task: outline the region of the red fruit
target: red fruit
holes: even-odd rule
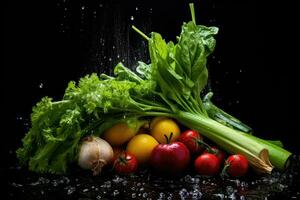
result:
[[[247,173],[249,164],[248,163],[247,159],[242,155],[238,154],[234,155],[229,156],[225,163],[224,170],[223,168],[223,173],[225,172],[230,175],[234,177],[239,177],[243,176]]]
[[[225,159],[225,153],[217,148],[217,147],[212,146],[211,148],[210,146],[210,149],[204,151],[204,153],[211,153],[217,156],[220,162],[221,165],[224,161]]]
[[[194,165],[196,172],[202,175],[212,176],[217,174],[219,172],[220,168],[220,164],[219,159],[216,155],[209,153],[203,153],[202,155],[198,156],[194,163]]]
[[[179,142],[172,142],[174,143],[166,144],[160,144],[155,147],[151,153],[150,162],[154,169],[155,169],[160,172],[167,173],[175,173],[182,172],[188,166],[190,159],[190,153],[188,149],[183,143]]]
[[[124,152],[121,153],[114,162],[114,170],[118,173],[123,174],[127,174],[132,173],[136,171],[138,167],[138,162],[136,158],[133,154],[124,151]]]
[[[199,153],[201,153],[205,148],[205,143],[203,142],[203,138],[197,131],[191,130],[186,130],[179,136],[177,140],[180,142],[181,142],[186,145],[189,150],[192,154]]]

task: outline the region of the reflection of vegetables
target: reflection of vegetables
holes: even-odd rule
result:
[[[218,157],[216,155],[209,153],[203,153],[202,155],[198,156],[194,162],[194,167],[197,173],[198,173],[202,175],[212,176],[217,174],[219,172],[220,168],[220,164],[221,164]]]
[[[247,173],[248,169],[248,162],[246,158],[242,155],[238,154],[234,155],[229,156],[225,163],[225,165],[222,173],[225,174],[227,174],[234,177],[239,177],[243,176]]]
[[[134,136],[128,143],[126,149],[129,153],[131,153],[137,157],[138,163],[142,165],[148,163],[149,160],[151,155],[152,150],[158,145],[158,143],[152,136],[145,134],[141,134]]]
[[[93,175],[96,175],[100,173],[103,167],[104,166],[111,162],[114,154],[113,155],[113,150],[111,146],[104,140],[100,138],[92,136],[87,136],[89,137],[84,138],[80,148],[78,162],[79,166],[83,168],[84,169],[89,169],[93,171]]]
[[[153,137],[160,143],[167,143],[165,136],[166,135],[169,139],[171,134],[173,134],[172,135],[170,143],[176,140],[180,134],[180,130],[178,126],[172,119],[162,117],[158,117],[153,119],[150,125],[150,132]]]
[[[124,122],[133,127],[138,126],[139,121],[151,116],[170,117],[175,119],[187,127],[198,131],[226,151],[233,154],[238,152],[246,157],[255,170],[270,173],[273,168],[272,164],[279,169],[284,169],[291,153],[275,145],[251,135],[238,131],[211,118],[203,103],[200,94],[207,82],[208,72],[206,67],[207,57],[213,52],[215,45],[215,40],[213,36],[219,31],[216,27],[208,27],[197,25],[193,17],[193,21],[183,24],[181,33],[177,43],[170,42],[166,43],[158,33],[152,33],[150,38],[144,34],[141,35],[148,40],[151,65],[139,62],[135,73],[120,63],[114,69],[114,76],[103,75],[99,77],[95,74],[82,78],[78,84],[70,81],[62,101],[53,102],[50,98],[45,97],[34,108],[31,117],[32,126],[29,132],[23,139],[23,147],[16,152],[22,164],[29,164],[29,168],[34,171],[43,172],[62,173],[66,171],[68,164],[75,162],[78,155],[78,146],[81,138],[90,134],[98,136],[108,128],[119,122]],[[271,163],[269,162],[269,152]]]

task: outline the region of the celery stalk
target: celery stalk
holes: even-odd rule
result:
[[[261,139],[249,134],[244,133],[230,128],[220,123],[209,118],[186,112],[179,111],[176,118],[185,125],[196,130],[228,152],[234,154],[238,153],[244,155],[248,160],[250,164],[256,171],[264,173],[271,173],[274,164],[277,169],[283,170],[287,164],[288,158],[290,157],[291,153],[279,147]],[[269,157],[270,156],[271,163],[270,164]]]

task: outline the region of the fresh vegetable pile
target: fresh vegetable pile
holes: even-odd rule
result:
[[[213,175],[219,172],[223,158],[221,153],[211,149],[203,140],[203,136],[231,155],[236,153],[226,161],[224,171],[233,176],[241,176],[245,174],[248,168],[248,163],[255,171],[263,173],[270,173],[274,167],[283,170],[287,165],[291,153],[271,141],[264,140],[252,135],[252,130],[240,121],[223,111],[211,102],[212,92],[203,97],[199,95],[206,85],[208,76],[207,59],[214,49],[216,42],[214,38],[218,31],[217,27],[208,27],[196,24],[193,5],[190,3],[192,21],[183,24],[181,33],[176,42],[166,42],[159,33],[152,32],[150,38],[133,26],[133,28],[148,41],[151,64],[140,62],[134,72],[120,63],[114,68],[114,76],[91,74],[80,79],[79,83],[70,82],[61,101],[54,101],[48,97],[44,97],[33,109],[31,116],[31,129],[23,139],[23,147],[17,150],[17,156],[23,165],[28,165],[30,170],[38,172],[66,173],[71,164],[78,163],[81,167],[93,170],[94,174],[98,174],[105,165],[112,164],[116,171],[123,173],[129,173],[137,170],[137,165],[144,166],[150,163],[156,170],[164,172],[175,172],[184,170],[191,161],[190,153],[199,156],[194,160],[195,169],[199,174]],[[120,149],[122,145],[127,147],[125,152],[119,152],[117,157],[113,158],[113,149]],[[181,133],[177,123],[190,129],[191,133]],[[206,148],[206,152],[201,154]]]

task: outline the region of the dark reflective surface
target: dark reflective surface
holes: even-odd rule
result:
[[[18,167],[11,167],[6,173],[11,177],[8,183],[8,194],[10,199],[87,199],[154,199],[252,199],[260,199],[264,200],[269,199],[300,199],[300,193],[297,188],[300,184],[300,156],[294,156],[291,160],[291,165],[286,172],[280,173],[274,170],[271,175],[260,175],[250,172],[247,177],[238,179],[215,177],[205,177],[197,175],[193,171],[172,177],[164,177],[155,173],[148,169],[144,169],[134,174],[126,176],[115,174],[108,169],[101,175],[93,178],[90,173],[84,172],[78,169],[74,169],[70,174],[62,176],[54,175],[39,175],[34,173],[30,173],[25,169],[21,169]]]

